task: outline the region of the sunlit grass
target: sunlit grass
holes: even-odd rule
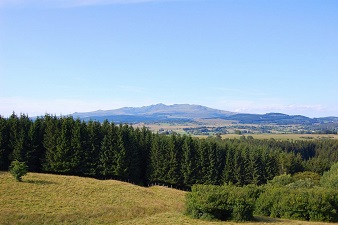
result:
[[[103,181],[87,178],[30,173],[23,178],[23,182],[16,182],[12,176],[8,173],[1,173],[0,176],[0,224],[58,224],[62,223],[67,224],[111,224],[120,221],[150,216],[158,213],[171,212],[180,212],[184,211],[184,199],[185,193],[177,190],[158,187],[145,188],[122,182],[110,180]]]
[[[185,192],[168,188],[156,186],[148,188],[136,186],[128,183],[110,180],[98,180],[89,178],[31,173],[23,177],[23,182],[16,182],[14,178],[7,172],[0,172],[0,224],[127,224],[170,224],[174,225],[179,224],[203,225],[208,224],[239,224],[232,222],[214,222],[192,219],[184,215]],[[285,225],[322,225],[327,223],[283,220],[268,218],[256,217],[257,221],[242,223],[246,225],[268,224]]]

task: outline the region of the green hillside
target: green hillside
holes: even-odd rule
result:
[[[183,214],[184,210],[185,192],[173,189],[157,186],[146,188],[137,186],[127,183],[111,180],[107,180],[103,181],[89,178],[31,173],[24,177],[22,182],[16,182],[12,176],[6,172],[0,172],[0,224],[202,224],[235,224],[232,222],[211,222],[191,219]],[[288,224],[313,225],[326,224],[326,223],[280,220],[261,218],[257,218],[258,222],[246,222],[245,225],[269,223],[281,225]]]
[[[140,219],[154,215],[164,213],[172,213],[183,212],[185,193],[177,190],[160,187],[145,188],[122,182],[110,180],[102,181],[88,178],[30,173],[24,177],[22,183],[15,181],[9,173],[0,173],[0,223],[3,224],[103,224],[113,224],[134,219]]]

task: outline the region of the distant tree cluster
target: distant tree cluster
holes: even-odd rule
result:
[[[28,171],[87,176],[104,179],[118,179],[144,185],[158,183],[172,185],[178,187],[190,187],[195,184],[233,184],[239,186],[250,184],[263,184],[274,177],[283,173],[293,174],[303,171],[311,171],[321,174],[329,169],[330,165],[338,161],[338,141],[334,140],[312,141],[292,141],[258,140],[252,138],[230,139],[222,140],[215,138],[200,139],[175,134],[167,135],[154,134],[147,128],[134,128],[130,125],[116,124],[105,121],[101,123],[96,121],[85,122],[71,117],[59,117],[48,115],[31,120],[27,115],[18,116],[13,113],[9,118],[0,118],[0,170],[8,170],[11,161],[25,162],[28,167]]]

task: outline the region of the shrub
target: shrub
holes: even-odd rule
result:
[[[284,186],[289,184],[293,182],[294,181],[290,174],[282,174],[284,175],[275,176],[272,180],[268,181],[268,184],[275,186]]]
[[[309,178],[305,178],[304,180],[298,180],[294,182],[287,185],[287,187],[294,189],[301,188],[311,188],[315,187],[315,184],[313,180]]]
[[[12,160],[10,167],[10,172],[14,177],[17,181],[21,182],[22,180],[22,176],[26,175],[28,171],[28,167],[25,162],[20,162],[17,160],[13,161]]]
[[[255,206],[255,212],[259,215],[292,219],[305,220],[334,222],[338,221],[338,191],[332,189],[316,188],[309,189],[301,188],[296,189],[288,187],[276,187],[270,186],[260,196],[257,200]]]
[[[187,208],[186,213],[194,218],[209,219],[227,220],[242,221],[253,220],[254,201],[254,197],[258,195],[257,192],[253,186],[249,187],[224,186],[204,185],[194,185],[191,192],[187,194],[187,202],[186,200]]]
[[[336,163],[332,165],[329,171],[325,172],[324,173],[320,181],[320,183],[323,187],[332,188],[338,189],[338,163]]]
[[[305,172],[301,172],[297,173],[292,176],[293,180],[296,182],[300,180],[312,180],[315,185],[319,185],[319,184],[321,177],[318,173],[306,171]]]

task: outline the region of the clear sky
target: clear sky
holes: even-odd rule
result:
[[[42,115],[48,113],[56,115],[105,109],[114,109],[126,106],[142,106],[160,103],[169,104],[184,103],[201,105],[230,111],[256,113],[279,112],[290,114],[300,114],[312,117],[329,116],[338,116],[338,0],[47,0],[0,0],[0,115],[7,116],[14,111],[18,114],[27,112],[29,116]]]

